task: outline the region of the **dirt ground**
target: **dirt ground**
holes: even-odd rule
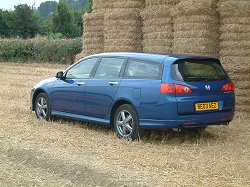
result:
[[[0,172],[0,186],[109,186],[206,186],[224,186],[228,187],[243,186],[250,186],[250,121],[249,114],[237,113],[234,121],[228,126],[208,127],[201,137],[191,131],[176,132],[160,131],[148,132],[145,138],[139,141],[133,142],[117,139],[112,129],[107,127],[70,120],[57,119],[52,122],[38,121],[29,108],[29,96],[32,86],[40,80],[54,75],[57,71],[65,69],[66,65],[36,64],[20,64],[0,63]]]

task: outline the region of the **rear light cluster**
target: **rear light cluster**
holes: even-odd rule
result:
[[[163,83],[162,82],[161,87],[160,89],[161,93],[168,94],[185,94],[192,93],[192,89],[190,87],[183,85],[177,84]]]
[[[222,90],[223,92],[230,91],[234,91],[234,86],[233,82],[230,82],[222,86]]]

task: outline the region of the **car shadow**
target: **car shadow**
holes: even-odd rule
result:
[[[200,131],[196,129],[183,129],[175,130],[171,129],[163,130],[143,130],[141,137],[138,139],[134,141],[137,141],[143,143],[166,143],[168,144],[175,143],[173,144],[190,143],[209,142],[218,141],[220,138],[219,134],[217,134],[208,127],[207,129]],[[111,126],[97,124],[85,122],[77,120],[65,118],[54,118],[53,121],[55,122],[59,122],[62,124],[73,126],[77,126],[80,128],[86,129],[94,131],[93,134],[96,130],[98,132],[105,133],[105,135],[111,135],[111,134],[115,136],[115,133],[113,127]]]
[[[171,129],[165,130],[146,130],[142,138],[141,137],[141,141],[145,142],[163,143],[172,143],[176,144],[187,143],[193,143],[217,141],[219,138],[219,136],[213,132],[212,133],[208,127],[206,130],[200,132],[195,129],[181,129],[180,131],[176,131]]]

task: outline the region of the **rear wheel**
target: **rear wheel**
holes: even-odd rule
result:
[[[49,120],[51,116],[51,110],[48,98],[45,93],[41,93],[36,97],[35,104],[35,112],[38,119],[45,120]]]
[[[114,126],[116,133],[119,138],[125,139],[129,139],[134,140],[139,138],[140,134],[139,121],[138,116],[135,110],[132,106],[128,104],[124,104],[117,109],[114,116]]]

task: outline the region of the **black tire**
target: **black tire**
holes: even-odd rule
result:
[[[49,101],[47,95],[45,93],[41,93],[36,97],[35,104],[35,112],[38,119],[43,120],[48,120],[46,121],[50,120],[51,116],[51,109]]]
[[[134,108],[131,105],[127,104],[126,104],[119,106],[115,113],[114,118],[114,128],[116,132],[117,137],[123,139],[135,140],[139,138],[141,134],[140,131],[139,123],[139,119],[137,113]]]

